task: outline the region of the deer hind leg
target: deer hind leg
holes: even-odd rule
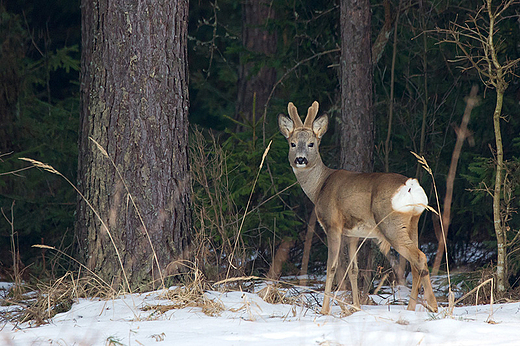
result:
[[[349,237],[348,242],[349,262],[347,267],[348,271],[349,280],[351,285],[352,293],[353,305],[358,308],[360,308],[360,301],[359,296],[360,298],[358,287],[358,274],[359,272],[357,258],[357,250],[359,238],[353,238]]]
[[[407,309],[410,310],[415,311],[417,300],[418,302],[418,295],[421,284],[421,276],[416,266],[411,265],[412,279],[412,287],[410,295],[409,302]],[[409,232],[409,236],[413,243],[418,249],[418,230],[417,226],[419,217],[413,216],[410,222]]]
[[[419,248],[410,242],[407,242],[397,248],[397,251],[409,261],[411,265],[413,279],[412,280],[412,287],[408,309],[409,310],[414,310],[417,302],[418,294],[421,284],[424,286],[424,292],[427,303],[426,308],[436,313],[437,309],[437,303],[433,291],[430,280],[426,257],[423,252],[418,249]]]
[[[333,281],[336,273],[339,261],[339,257],[341,248],[341,229],[330,228],[327,232],[328,253],[327,266],[326,280],[324,298],[321,314],[329,314],[330,310],[330,300],[332,288]]]
[[[426,300],[427,305],[427,309],[434,312],[437,312],[437,302],[434,294],[428,269],[426,263],[426,272],[418,272],[414,274],[413,267],[412,270],[412,276],[414,277],[412,285],[412,294],[410,298],[410,304],[412,301],[412,295],[415,293],[414,309],[415,311],[415,303],[417,300],[418,294],[421,284],[424,288],[424,293]],[[420,215],[416,215],[411,218],[409,232],[410,238],[418,249],[418,224]],[[414,290],[414,282],[416,292]],[[410,305],[409,303],[409,311],[410,309]],[[417,277],[417,280],[414,278]],[[416,281],[420,281],[416,283]]]
[[[411,267],[412,275],[412,287],[407,308],[407,310],[415,311],[416,305],[418,298],[419,286],[420,288],[421,282],[421,278],[419,274],[419,272],[416,267],[412,265]]]
[[[437,305],[437,301],[432,288],[431,281],[429,274],[426,276],[421,277],[422,283],[424,288],[424,292],[427,304],[427,309],[433,312],[437,312],[438,310]]]
[[[417,226],[420,215],[415,215],[405,222],[401,217],[401,220],[395,218],[389,221],[392,226],[401,232],[394,232],[385,234],[388,240],[397,251],[410,262],[413,276],[412,285],[412,289],[408,309],[414,311],[417,302],[418,294],[421,284],[424,286],[424,292],[427,303],[427,308],[432,311],[437,312],[437,304],[431,284],[426,257],[424,253],[418,249],[418,243]]]
[[[417,249],[420,255],[424,256],[424,259],[419,260],[417,264],[410,261],[411,265],[412,275],[412,288],[409,302],[407,310],[415,310],[416,305],[418,298],[418,294],[421,284],[424,288],[424,294],[426,301],[426,308],[433,312],[437,312],[437,302],[433,290],[431,283],[430,276],[428,271],[427,266],[425,267],[421,264],[426,262],[426,256],[421,251]]]

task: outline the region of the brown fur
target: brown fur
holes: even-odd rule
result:
[[[304,191],[314,204],[318,221],[327,234],[328,246],[327,275],[322,313],[327,314],[330,309],[330,295],[333,281],[339,262],[342,235],[347,235],[349,240],[349,255],[351,259],[348,273],[352,288],[353,304],[359,308],[359,294],[357,284],[358,268],[356,254],[358,238],[374,238],[378,241],[381,251],[386,254],[391,246],[411,263],[413,279],[412,289],[408,309],[414,311],[420,286],[424,286],[428,310],[437,311],[437,304],[430,282],[426,256],[418,249],[418,222],[423,208],[419,208],[421,212],[396,212],[392,207],[392,199],[399,189],[407,182],[408,178],[399,174],[387,173],[360,173],[343,170],[333,170],[323,164],[318,150],[321,138],[327,129],[328,121],[326,115],[316,119],[319,104],[315,101],[309,109],[306,120],[303,124],[293,104],[289,103],[288,110],[290,117],[279,115],[279,126],[282,133],[287,139],[290,145],[289,160],[296,176]]]

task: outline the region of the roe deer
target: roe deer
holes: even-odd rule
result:
[[[326,114],[316,119],[319,104],[316,100],[309,109],[303,124],[293,103],[288,104],[289,117],[280,113],[278,120],[280,131],[287,139],[290,147],[289,160],[297,179],[305,193],[314,204],[317,218],[327,235],[328,250],[327,271],[324,300],[321,312],[327,315],[330,311],[330,297],[333,280],[338,266],[342,234],[347,235],[350,260],[348,274],[351,285],[354,306],[360,308],[357,280],[358,270],[356,252],[359,238],[375,238],[379,244],[380,250],[386,254],[391,246],[410,262],[413,278],[408,310],[415,310],[419,289],[423,284],[427,310],[437,312],[437,304],[430,281],[426,255],[418,249],[418,221],[428,202],[427,196],[417,180],[393,173],[362,173],[331,169],[324,165],[318,151],[321,139],[327,129],[328,119]]]

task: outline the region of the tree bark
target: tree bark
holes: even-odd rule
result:
[[[341,112],[339,121],[340,135],[340,168],[362,172],[373,172],[373,156],[374,142],[372,104],[372,75],[371,22],[370,0],[340,0],[341,51],[340,66],[341,80]],[[367,268],[371,268],[372,259],[370,246],[363,246],[358,253],[359,263],[364,263]],[[367,275],[372,272],[366,271]]]
[[[489,17],[489,32],[487,40],[487,49],[489,53],[488,70],[494,72],[494,79],[492,83],[496,89],[497,96],[493,118],[494,129],[496,148],[496,163],[495,184],[493,196],[493,217],[494,225],[497,241],[497,288],[499,293],[504,293],[508,287],[507,248],[507,238],[506,229],[502,215],[502,209],[501,204],[504,179],[503,175],[504,169],[504,156],[500,120],[502,116],[503,97],[508,85],[506,80],[506,76],[508,69],[501,65],[498,58],[496,48],[494,43],[495,25],[498,18],[503,11],[513,3],[512,1],[505,3],[500,11],[492,9],[492,0],[486,0],[486,6]],[[518,60],[508,67],[510,69],[519,62]]]
[[[389,165],[390,145],[392,130],[394,103],[395,79],[395,68],[397,49],[397,34],[399,18],[399,13],[401,6],[401,0],[398,9],[394,26],[394,36],[392,56],[391,70],[390,93],[389,106],[388,113],[388,117],[387,136],[385,142],[385,153],[384,151],[385,159],[385,172],[389,173]]]
[[[121,262],[131,287],[147,284],[175,270],[177,260],[185,258],[191,224],[190,206],[190,184],[187,155],[188,135],[187,32],[188,0],[164,1],[82,0],[81,114],[78,173],[78,186],[88,201],[93,205],[108,228],[108,233],[82,199],[77,205],[76,235],[79,257],[97,274],[117,286],[123,281]],[[93,144],[91,138],[107,151],[109,157]]]
[[[238,89],[236,115],[237,120],[242,121],[248,121],[252,123],[258,119],[263,113],[264,106],[276,81],[276,71],[273,67],[263,66],[256,73],[253,68],[255,63],[248,61],[247,54],[264,55],[266,58],[272,56],[276,53],[277,37],[275,33],[270,33],[266,27],[268,19],[274,19],[274,10],[270,1],[262,0],[245,0],[242,6],[242,13],[243,17],[242,24],[242,38],[243,46],[248,51],[241,56],[242,60],[239,71]],[[252,118],[254,114],[256,119]]]
[[[370,30],[371,21],[370,0],[341,0],[341,58],[340,62],[341,74],[341,90],[342,108],[340,122],[341,168],[364,172],[371,172],[373,168],[373,156],[374,142],[372,104],[372,72]]]
[[[496,167],[495,184],[493,196],[493,217],[494,225],[497,241],[497,290],[502,293],[506,291],[507,281],[507,239],[501,214],[501,198],[503,181],[504,159],[500,121],[503,102],[503,95],[507,86],[503,87],[497,87],[497,99],[493,117],[496,147]]]
[[[26,46],[23,35],[18,34],[14,34],[10,31],[2,28],[17,27],[17,19],[14,15],[9,15],[1,5],[0,10],[0,14],[3,18],[1,22],[2,30],[0,32],[0,42],[2,42],[2,50],[0,56],[0,93],[0,154],[5,154],[15,150],[14,141],[17,137],[18,128],[15,124],[16,118],[16,106],[19,101],[22,83],[22,79],[19,62],[23,59],[26,53],[24,49]]]

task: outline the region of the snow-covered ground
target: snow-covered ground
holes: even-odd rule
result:
[[[361,311],[341,318],[339,306],[334,307],[333,314],[328,316],[321,315],[305,304],[268,304],[257,294],[238,292],[221,293],[212,291],[205,293],[205,299],[213,301],[222,310],[207,314],[199,307],[187,307],[159,312],[156,307],[172,305],[173,301],[164,298],[164,291],[129,295],[110,300],[81,299],[75,303],[70,311],[56,315],[49,324],[33,328],[29,324],[17,325],[6,323],[0,326],[0,345],[209,345],[213,346],[226,345],[458,345],[520,345],[520,303],[496,304],[492,308],[488,305],[456,307],[450,317],[444,307],[438,314],[431,314],[419,305],[416,312],[407,311],[405,306],[395,305],[385,305],[385,297],[374,297],[380,305],[363,306]],[[313,294],[310,299],[319,298],[320,294]]]

